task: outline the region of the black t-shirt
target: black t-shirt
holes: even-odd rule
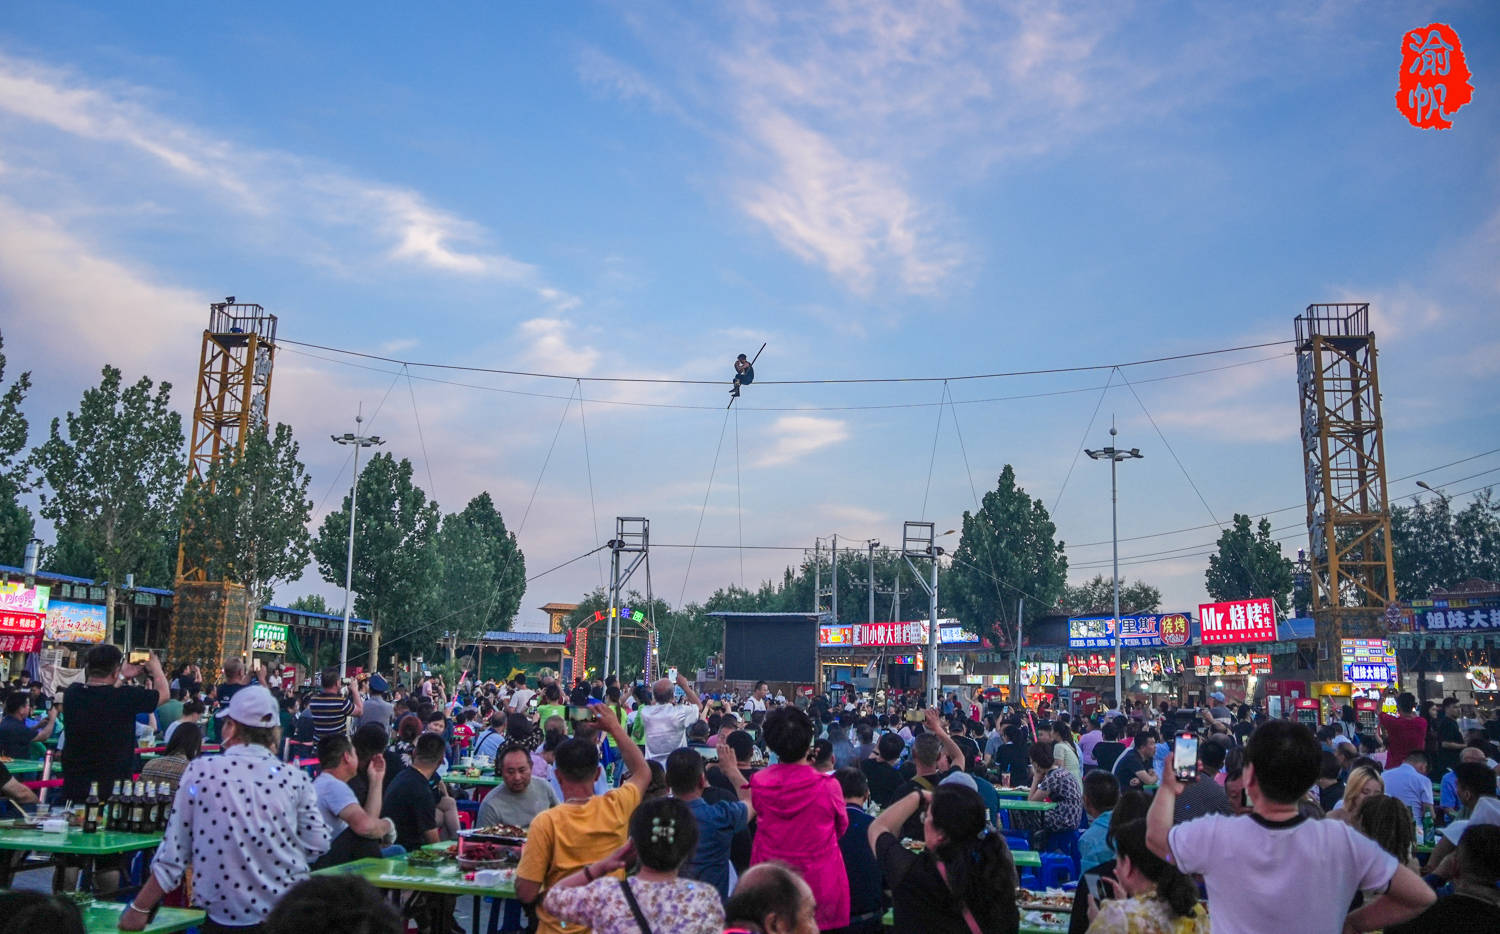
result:
[[[1117,741],[1100,741],[1093,747],[1093,754],[1099,768],[1108,771],[1112,768],[1116,760],[1125,750],[1125,744]]]
[[[1406,923],[1385,927],[1386,934],[1472,934],[1489,934],[1495,930],[1497,907],[1494,902],[1464,894],[1453,894],[1439,899],[1425,911]]]
[[[921,931],[925,934],[971,934],[963,915],[963,907],[939,874],[933,856],[928,853],[915,854],[905,849],[892,833],[883,833],[875,842],[876,857],[887,885],[892,894],[894,911],[894,929],[898,931]],[[1003,923],[999,930],[1015,932],[1019,925],[1019,913],[1014,898],[1002,898],[995,892],[996,903],[1002,913]]]
[[[1030,764],[1027,745],[1008,742],[998,746],[994,756],[994,764],[997,769],[1010,775],[1011,787],[1019,788],[1028,786],[1030,782]]]
[[[883,809],[890,804],[897,788],[901,786],[903,780],[899,770],[883,761],[875,759],[867,759],[860,762],[860,767],[868,783],[872,800]]]
[[[396,843],[411,851],[419,849],[427,842],[424,835],[426,831],[437,829],[433,793],[426,778],[416,767],[407,767],[392,781],[384,796],[381,816],[393,820],[397,835]]]
[[[35,727],[29,727],[21,720],[15,717],[6,716],[0,722],[0,753],[18,759],[30,759],[30,747],[38,731]]]
[[[1451,770],[1457,765],[1460,750],[1442,748],[1441,743],[1450,742],[1460,743],[1464,742],[1463,735],[1456,721],[1448,717],[1440,715],[1435,721],[1434,725],[1438,743],[1438,756],[1439,772]]]
[[[135,715],[154,712],[158,701],[158,692],[140,686],[126,685],[92,686],[76,682],[65,689],[64,700],[67,719],[66,740],[62,753],[64,800],[80,802],[86,798],[90,782],[98,782],[102,793],[116,781],[129,780],[134,772],[136,740]]]
[[[903,799],[914,791],[930,792],[938,786],[942,780],[960,770],[953,768],[946,771],[934,773],[925,777],[914,777],[899,786],[890,800],[894,803]],[[901,830],[903,838],[910,838],[919,840],[923,838],[922,820],[923,812],[919,807],[903,824]]]
[[[1342,799],[1345,789],[1345,784],[1341,781],[1337,781],[1327,787],[1319,788],[1318,792],[1320,805],[1326,814]]]
[[[1139,783],[1132,785],[1132,781],[1136,779],[1138,771],[1150,771],[1150,765],[1144,762],[1137,750],[1133,746],[1121,755],[1116,767],[1112,769],[1120,783],[1122,790],[1128,790],[1133,787],[1140,788]]]

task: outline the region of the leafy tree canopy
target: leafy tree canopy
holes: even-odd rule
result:
[[[1064,608],[1076,613],[1113,613],[1113,578],[1107,579],[1099,574],[1077,587],[1070,586],[1066,588],[1062,599]],[[1139,580],[1132,584],[1120,579],[1120,606],[1122,615],[1160,611],[1161,595],[1159,589]]]
[[[3,353],[3,334],[0,334],[0,563],[18,566],[22,563],[26,544],[34,536],[34,519],[29,510],[18,501],[20,495],[29,489],[29,463],[19,456],[28,443],[29,426],[21,407],[30,386],[30,372],[23,372],[7,387],[4,382],[6,359]]]
[[[1398,597],[1404,601],[1425,598],[1436,590],[1444,590],[1470,579],[1500,580],[1500,502],[1493,500],[1491,489],[1484,489],[1462,510],[1453,511],[1449,501],[1441,497],[1417,501],[1416,505],[1392,509],[1392,542]]]
[[[1222,532],[1205,574],[1207,591],[1214,600],[1221,602],[1247,599],[1253,597],[1271,597],[1274,601],[1280,617],[1288,613],[1294,583],[1292,561],[1282,554],[1282,545],[1271,537],[1271,522],[1263,517],[1252,530],[1250,516],[1236,513],[1230,527]]]

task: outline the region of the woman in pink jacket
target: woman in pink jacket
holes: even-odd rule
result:
[[[777,709],[767,716],[763,728],[767,745],[780,760],[749,779],[757,821],[752,850],[751,864],[777,859],[793,867],[811,887],[816,899],[816,920],[821,931],[848,926],[851,915],[847,876],[838,842],[850,823],[840,787],[833,775],[819,773],[806,761],[814,739],[813,721],[802,711],[790,706]]]

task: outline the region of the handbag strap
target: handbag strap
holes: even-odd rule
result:
[[[971,910],[964,904],[962,908],[963,918],[972,934],[982,934],[981,929]],[[948,886],[948,876],[945,865],[942,861],[934,858],[937,870],[945,885]]]
[[[632,914],[642,934],[652,934],[652,930],[647,922],[627,880],[622,878],[619,883]],[[979,934],[976,927],[975,934]]]

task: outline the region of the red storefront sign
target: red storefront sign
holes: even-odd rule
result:
[[[45,614],[11,609],[0,610],[0,652],[34,652],[40,649],[43,638]]]
[[[1276,624],[1274,604],[1270,598],[1255,598],[1225,603],[1201,604],[1199,608],[1201,644],[1206,645],[1252,642],[1276,642]]]

